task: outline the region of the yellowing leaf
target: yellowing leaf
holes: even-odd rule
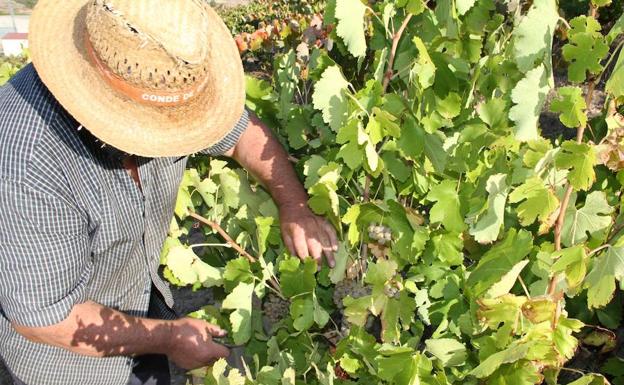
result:
[[[573,288],[581,284],[585,276],[587,269],[586,261],[587,257],[583,246],[575,246],[577,247],[568,248],[554,253],[553,257],[557,259],[551,268],[554,273],[565,272],[566,280],[569,286]]]
[[[545,186],[543,181],[537,177],[532,177],[523,184],[519,186],[510,194],[509,199],[511,203],[516,203],[523,202],[518,206],[517,211],[520,222],[523,226],[530,226],[537,218],[542,223],[546,223],[550,215],[559,207],[559,200],[550,189]]]

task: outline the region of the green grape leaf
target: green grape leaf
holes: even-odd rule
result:
[[[476,1],[477,0],[456,0],[456,5],[457,11],[460,16],[465,14],[475,5]]]
[[[493,129],[497,129],[507,127],[508,123],[507,105],[507,101],[501,98],[492,98],[486,102],[478,105],[477,110],[479,117],[489,126]]]
[[[612,0],[591,0],[591,2],[594,6],[598,7],[602,7],[609,6],[612,2]]]
[[[386,170],[390,173],[392,177],[400,182],[405,182],[412,174],[411,167],[407,166],[401,158],[397,153],[388,151],[383,151],[382,157]]]
[[[350,52],[354,57],[364,57],[366,53],[366,42],[364,18],[367,8],[360,0],[336,0],[335,16],[338,20],[336,33],[343,39]]]
[[[441,338],[437,339],[430,339],[425,341],[426,349],[441,362],[444,367],[459,366],[463,365],[466,361],[467,355],[466,347],[461,343],[455,339],[449,338]]]
[[[312,296],[306,296],[302,298],[297,298],[292,301],[290,308],[290,314],[293,319],[293,325],[296,330],[300,331],[307,330],[314,325],[314,320],[315,314],[314,304]]]
[[[555,262],[551,267],[552,272],[556,273],[565,272],[566,281],[570,287],[574,288],[581,284],[587,272],[587,256],[585,252],[585,249],[582,245],[569,248],[553,253],[553,258],[557,260]]]
[[[350,169],[355,170],[362,166],[364,159],[364,154],[356,142],[349,142],[341,147],[338,153],[337,157],[344,160],[345,163]]]
[[[483,298],[478,301],[479,308],[477,314],[482,323],[491,329],[496,330],[500,329],[508,331],[510,326],[515,324],[519,316],[521,316],[523,306],[527,301],[527,297],[520,297],[510,294],[495,298]],[[501,323],[505,326],[500,327]]]
[[[272,227],[276,224],[276,219],[272,217],[256,217],[255,220],[257,232],[258,240],[258,245],[259,255],[262,257],[268,248],[268,242]]]
[[[562,231],[562,243],[568,247],[585,242],[588,238],[587,234],[591,235],[606,229],[612,222],[611,214],[614,209],[608,204],[605,193],[601,191],[595,191],[587,195],[584,207],[577,209],[574,204],[576,198],[573,196],[570,200],[570,204],[566,212],[564,225]]]
[[[551,112],[560,113],[560,120],[566,127],[575,128],[580,126],[585,127],[587,122],[587,117],[585,113],[587,106],[582,94],[582,90],[578,87],[563,87],[558,89],[558,97],[551,102]]]
[[[316,280],[315,275],[317,270],[315,261],[311,259],[308,259],[302,264],[298,258],[292,257],[282,261],[279,266],[280,276],[280,281],[283,294],[288,298],[303,294],[308,294],[312,292],[316,286]]]
[[[206,373],[205,383],[209,385],[243,385],[247,382],[245,378],[237,369],[233,369],[228,370],[228,365],[225,359],[221,358],[216,362],[213,365]],[[228,372],[226,377],[226,371]]]
[[[385,306],[381,315],[382,332],[381,336],[383,341],[396,344],[400,342],[400,337],[401,327],[399,320],[400,304],[398,300],[393,298],[389,298]]]
[[[308,190],[310,197],[308,204],[311,209],[318,215],[327,215],[335,219],[339,216],[339,198],[334,187],[327,183],[317,183]]]
[[[589,374],[591,375],[586,375],[574,381],[569,383],[568,385],[609,385],[610,383],[604,376],[597,374]]]
[[[488,199],[487,210],[470,228],[469,233],[474,237],[476,241],[483,244],[487,244],[491,243],[497,239],[503,225],[505,205],[509,189],[506,183],[506,174],[494,174],[488,180],[486,190],[489,194]]]
[[[517,203],[522,202],[517,208],[517,213],[522,226],[530,226],[537,218],[544,227],[541,232],[544,232],[549,226],[549,219],[551,215],[559,206],[559,200],[551,190],[545,186],[544,182],[536,176],[529,179],[523,184],[517,187],[509,196],[510,203]]]
[[[424,1],[425,0],[397,0],[397,6],[402,8],[403,7],[408,11],[406,12],[416,15],[422,14],[426,7]]]
[[[347,97],[344,93],[348,92],[348,83],[342,74],[340,67],[334,65],[327,68],[323,73],[320,80],[316,83],[314,92],[312,97],[314,108],[323,112],[323,120],[336,132],[344,125],[347,119],[349,111],[349,105]],[[360,0],[352,0],[357,2]]]
[[[344,314],[347,319],[351,324],[356,325],[363,327],[365,326],[369,315],[369,311],[368,309],[371,304],[371,296],[366,296],[355,299],[349,296],[348,296],[343,299],[343,303],[345,307]]]
[[[543,64],[527,72],[525,77],[517,83],[511,94],[511,98],[515,105],[509,110],[509,119],[516,123],[513,129],[516,139],[522,141],[527,141],[540,138],[537,127],[539,117],[546,100],[547,95],[551,87],[549,83],[549,77],[546,68]]]
[[[535,68],[536,64],[544,63],[550,73],[551,63],[550,65],[553,38],[559,17],[557,4],[555,0],[536,0],[533,4],[526,15],[521,20],[517,27],[513,30],[514,42],[514,54],[518,68],[525,73]]]
[[[389,352],[384,356],[377,357],[376,361],[378,368],[378,376],[383,380],[389,381],[389,383],[397,385],[434,385],[440,383],[431,374],[433,367],[431,362],[428,358],[421,354],[410,351],[402,351],[397,348],[397,352]]]
[[[488,357],[469,373],[478,378],[484,378],[489,376],[503,364],[516,362],[522,359],[527,355],[529,348],[529,344],[516,344],[502,351],[492,354]]]
[[[250,283],[253,282],[254,275],[253,275],[249,261],[243,257],[239,257],[239,258],[228,261],[226,265],[224,270],[223,277],[225,280],[233,283],[242,282]]]
[[[555,156],[555,164],[558,169],[563,170],[569,169],[568,179],[573,188],[578,191],[583,190],[588,190],[593,184],[596,178],[594,167],[597,163],[597,157],[594,149],[591,145],[584,143],[577,143],[574,141],[566,141],[561,146],[561,151]]]
[[[223,270],[209,265],[204,262],[194,253],[192,249],[184,246],[176,246],[171,248],[167,256],[167,266],[173,275],[184,285],[193,285],[197,283],[203,284],[206,287],[220,286],[223,283],[222,278]]]
[[[431,239],[433,247],[433,251],[438,259],[450,266],[458,266],[464,261],[463,246],[463,241],[460,233],[444,233],[435,235]]]
[[[222,302],[222,308],[228,310],[234,310],[230,315],[230,320],[232,327],[232,338],[236,344],[244,344],[251,338],[251,324],[252,302],[252,297],[254,289],[254,283],[248,283],[240,282],[236,287]]]
[[[478,297],[484,293],[493,285],[498,282],[518,263],[528,255],[533,245],[533,238],[531,234],[524,230],[517,231],[511,228],[504,240],[500,241],[488,250],[482,257],[476,267],[468,277],[467,284],[471,289],[473,296]]]
[[[570,359],[574,356],[578,347],[578,341],[573,334],[580,332],[585,325],[581,321],[568,318],[564,316],[560,316],[553,337],[553,341],[558,352],[565,358]]]
[[[413,72],[417,75],[420,86],[424,89],[431,87],[434,83],[435,79],[436,67],[431,58],[423,41],[417,35],[412,39],[418,51],[418,58],[413,68]]]
[[[416,123],[416,121],[412,116],[408,116],[405,120],[402,131],[401,136],[397,142],[397,146],[404,156],[412,160],[419,159],[424,150],[425,134],[425,130]]]
[[[533,385],[541,382],[543,378],[538,369],[531,361],[524,360],[511,364],[503,365],[488,378],[488,382],[492,384],[519,385]]]
[[[569,43],[562,48],[562,54],[564,59],[570,63],[568,69],[568,77],[570,81],[578,83],[584,82],[588,73],[596,75],[600,73],[603,69],[601,62],[609,51],[609,47],[600,32],[601,26],[593,17],[584,16],[580,16],[570,21],[571,29],[569,32]]]
[[[607,40],[607,44],[610,45],[623,33],[624,33],[624,15],[623,13],[615,23],[609,32],[606,38]]]
[[[619,57],[608,80],[606,84],[606,91],[610,93],[614,98],[620,98],[624,96],[624,50],[620,50]],[[622,18],[624,21],[624,14]]]
[[[441,222],[447,230],[453,231],[459,233],[463,232],[465,225],[461,211],[461,206],[457,189],[457,184],[451,180],[445,180],[432,188],[426,198],[430,201],[436,202],[432,207],[430,213],[430,220],[433,222]]]
[[[396,275],[397,270],[397,266],[396,262],[389,260],[378,260],[377,262],[369,265],[368,271],[365,280],[365,282],[373,286],[382,287],[391,279]]]
[[[624,247],[616,247],[610,246],[607,250],[593,260],[592,267],[587,276],[585,282],[585,287],[588,288],[588,306],[591,308],[597,308],[606,306],[612,300],[616,286],[615,280],[622,282],[624,281]]]
[[[521,272],[526,266],[529,262],[528,260],[524,260],[519,262],[515,265],[502,277],[500,281],[491,286],[487,291],[485,296],[491,298],[496,298],[508,294],[515,284]]]
[[[334,255],[335,259],[335,267],[331,269],[329,276],[331,282],[335,284],[343,280],[345,276],[346,272],[347,264],[349,260],[349,256],[348,252],[344,243],[340,243],[337,251]]]

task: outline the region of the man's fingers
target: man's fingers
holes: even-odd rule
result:
[[[322,262],[323,246],[320,240],[315,236],[313,237],[308,237],[308,250],[309,250],[311,255],[310,255],[317,263],[317,267],[320,269]]]
[[[283,239],[286,247],[291,255],[296,255],[296,251],[293,240],[291,236],[288,232],[284,231],[283,234]]]
[[[316,232],[319,236],[322,247],[323,253],[327,260],[328,264],[332,269],[335,265],[333,252],[333,248],[331,242],[330,237],[325,228],[325,222],[322,218],[317,218],[317,227],[318,227]]]
[[[306,238],[304,230],[298,226],[293,229],[293,236],[294,246],[296,253],[300,259],[304,259],[310,256],[309,252]]]
[[[333,251],[337,251],[338,249],[339,242],[337,236],[335,228],[328,222],[325,220],[323,220],[323,228],[324,228],[327,235],[329,236],[331,244],[331,247]]]
[[[216,358],[227,358],[230,354],[230,350],[226,347],[222,345],[215,343],[213,343],[213,353]]]
[[[208,323],[206,323],[206,329],[211,336],[216,337],[224,337],[227,333],[228,332],[224,330],[215,325]]]

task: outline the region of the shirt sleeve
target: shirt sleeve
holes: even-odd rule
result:
[[[69,203],[53,195],[39,191],[19,183],[0,181],[0,307],[7,318],[11,321],[27,327],[42,327],[56,324],[66,319],[75,305],[86,301],[87,284],[91,276],[93,265],[90,251],[87,220],[78,210]]]
[[[223,155],[237,144],[240,138],[247,128],[249,123],[249,112],[245,108],[243,112],[240,119],[228,134],[220,141],[211,147],[200,152],[201,153],[206,155],[215,156]]]

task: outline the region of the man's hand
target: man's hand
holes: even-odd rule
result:
[[[225,331],[213,325],[200,320],[189,318],[183,318],[172,322],[171,333],[171,344],[170,349],[167,353],[168,357],[178,366],[185,369],[190,370],[211,365],[219,359],[228,357],[230,353],[227,348],[214,342],[212,337],[224,337]]]
[[[92,357],[135,356],[150,354],[165,354],[178,365],[186,369],[193,369],[210,365],[220,358],[229,357],[229,349],[214,342],[213,337],[223,337],[226,333],[217,327],[201,320],[186,318],[173,321],[134,317],[90,301],[74,306],[69,316],[61,323],[44,327],[25,327],[14,323],[13,326],[18,333],[33,342],[64,348],[75,353]]]
[[[284,149],[268,127],[261,122],[255,115],[250,114],[250,124],[234,148],[226,154],[231,156],[257,178],[269,191],[280,210],[281,229],[284,241],[291,254],[296,255],[303,259],[311,256],[321,265],[323,253],[325,255],[330,266],[334,266],[333,252],[337,250],[337,238],[334,228],[324,219],[313,214],[307,206],[308,196],[297,176]]]
[[[284,207],[280,207],[280,220],[283,239],[291,254],[299,256],[299,258],[304,259],[310,256],[315,259],[320,269],[322,262],[322,255],[324,255],[330,267],[335,267],[334,253],[338,248],[338,242],[335,230],[331,224],[325,219],[316,215],[306,206]]]

